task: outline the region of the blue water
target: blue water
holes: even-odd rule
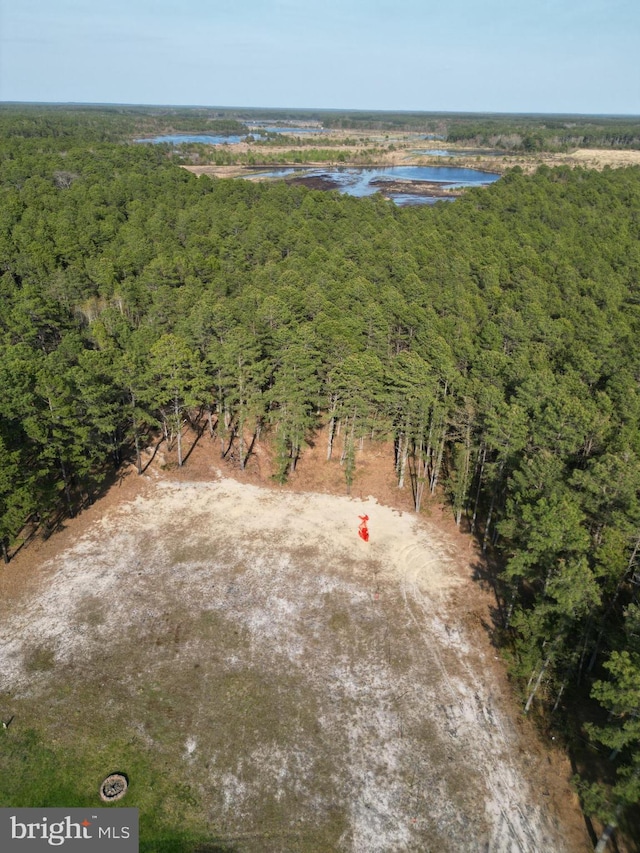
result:
[[[397,206],[404,207],[411,206],[432,205],[440,201],[451,202],[455,201],[455,197],[434,197],[422,195],[407,194],[409,193],[401,194],[396,193],[389,196]]]
[[[168,143],[176,145],[187,143],[196,143],[212,145],[217,145],[226,143],[231,144],[238,143],[244,139],[244,136],[234,135],[230,136],[218,135],[192,134],[176,134],[174,135],[163,135],[152,138],[135,140],[138,142],[157,144]]]
[[[339,192],[357,197],[371,196],[385,187],[380,184],[372,184],[373,180],[386,178],[390,180],[398,179],[441,183],[454,187],[480,186],[492,183],[499,179],[499,175],[474,169],[432,166],[392,166],[379,168],[343,168],[334,170],[298,167],[286,167],[250,173],[265,178],[282,178],[296,174],[306,177],[325,177],[337,183]],[[390,194],[396,204],[400,206],[431,204],[443,199],[414,193],[409,192]]]
[[[393,166],[374,169],[350,169],[344,171],[353,172],[356,177],[355,187],[364,189],[362,194],[367,195],[376,191],[375,187],[365,191],[372,179],[386,177],[392,179],[398,179],[444,183],[459,187],[464,186],[489,184],[499,179],[499,175],[474,169],[433,166]]]
[[[135,141],[156,144],[166,143],[176,145],[187,143],[195,143],[211,145],[230,144],[235,144],[245,140],[247,135],[251,134],[260,138],[261,132],[267,132],[292,135],[297,135],[322,132],[322,128],[296,127],[282,127],[258,125],[247,125],[247,133],[243,135],[233,135],[229,136],[221,135],[195,134],[168,134],[146,139],[139,139]]]
[[[376,179],[427,181],[441,183],[456,187],[489,184],[499,179],[499,175],[474,169],[433,166],[392,166],[377,168],[343,168],[335,170],[295,168],[287,167],[251,174],[260,174],[261,177],[272,178],[286,177],[296,173],[306,177],[324,176],[337,183],[340,192],[358,197],[362,197],[375,194],[381,188],[381,184],[371,184]],[[407,193],[401,197],[409,197],[415,201],[417,197]]]

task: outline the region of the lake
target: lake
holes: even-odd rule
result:
[[[231,135],[185,134],[167,134],[145,139],[137,139],[136,142],[141,143],[161,144],[165,143],[174,145],[199,143],[207,145],[236,144],[245,140],[247,135],[260,136],[264,132],[292,135],[296,135],[322,133],[322,128],[281,126],[269,126],[253,124],[247,126],[246,135]]]

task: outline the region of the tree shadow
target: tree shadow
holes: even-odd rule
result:
[[[19,533],[20,543],[15,548],[11,549],[7,548],[7,555],[10,561],[16,556],[34,540],[41,531],[41,520],[35,515],[28,518],[23,528]]]
[[[129,449],[118,461],[117,467],[110,461],[105,461],[101,467],[84,480],[71,483],[72,513],[61,495],[55,501],[45,494],[40,511],[33,513],[18,536],[22,539],[15,547],[7,550],[10,561],[36,539],[48,540],[53,534],[63,531],[67,520],[76,517],[106,495],[112,487],[121,485],[133,472],[126,466],[134,460],[133,450]],[[161,437],[155,446],[153,454],[142,470],[143,474],[153,460],[164,438]]]
[[[496,561],[489,558],[474,561],[471,565],[472,573],[472,579],[484,590],[492,593],[496,602],[495,607],[490,608],[493,621],[496,629],[505,627],[506,623],[506,613],[503,595],[502,596],[503,585],[499,576],[500,572],[500,567]]]
[[[258,431],[254,430],[250,444],[246,452],[242,465],[245,469],[253,452],[257,439]]]
[[[605,726],[609,716],[608,711],[592,698],[586,698],[579,689],[567,692],[562,715],[547,733],[556,735],[569,759],[573,775],[588,783],[602,783],[610,788],[616,781],[616,763],[612,761],[610,748],[596,743],[586,735],[584,728],[586,723],[593,723],[597,726]],[[640,853],[640,808],[637,804],[625,808],[619,818],[619,827],[610,839],[606,849],[612,853]],[[599,838],[599,832],[590,815],[581,807],[581,811],[587,832],[594,846]],[[622,849],[617,843],[618,833],[624,841]]]
[[[156,443],[154,447],[153,453],[149,459],[141,469],[141,474],[144,474],[153,462],[155,458],[160,447],[165,440],[164,436],[161,435],[159,439]]]
[[[204,432],[207,427],[207,422],[201,425],[196,425],[192,428],[195,433],[195,437],[188,451],[183,458],[183,466],[186,464],[192,453],[198,443]]]
[[[590,818],[582,808],[580,809],[588,835],[594,848],[596,846],[598,839],[597,833],[596,833],[592,822]],[[568,750],[568,754],[573,775],[577,775],[579,771],[575,759],[573,750]]]

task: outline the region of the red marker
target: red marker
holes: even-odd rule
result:
[[[363,516],[358,516],[361,521],[358,531],[358,536],[366,542],[370,541],[369,540],[369,533],[367,523],[369,519],[368,514]]]

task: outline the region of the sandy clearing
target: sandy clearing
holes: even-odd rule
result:
[[[607,165],[616,168],[636,165],[640,165],[640,150],[583,149],[579,149],[569,154],[570,158],[590,168],[595,168],[600,169]]]
[[[53,690],[69,670],[104,684],[115,670],[122,696],[113,698],[124,728],[139,733],[149,748],[166,752],[198,790],[207,815],[243,851],[324,849],[368,853],[405,850],[564,851],[558,819],[544,812],[528,778],[526,747],[505,711],[500,689],[488,678],[485,654],[451,614],[450,595],[464,586],[454,545],[429,523],[365,499],[281,492],[221,479],[213,483],[152,483],[146,493],[109,511],[42,573],[41,589],[9,608],[4,603],[0,639],[0,688],[22,707],[61,713]],[[169,735],[148,717],[138,695],[170,693],[175,702],[176,732]],[[369,515],[370,543],[357,537],[358,515]],[[35,651],[51,654],[51,667],[29,667]],[[301,826],[322,842],[318,848],[300,843]],[[269,797],[276,817],[265,816],[263,804]],[[265,840],[280,832],[276,847]],[[251,699],[243,711],[241,696]]]

